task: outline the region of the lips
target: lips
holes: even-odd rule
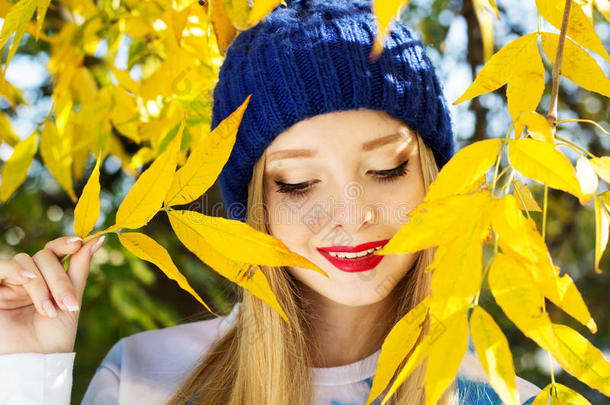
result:
[[[379,247],[385,245],[390,239],[385,239],[383,240],[369,242],[352,247],[348,246],[333,246],[318,248],[317,249],[328,261],[340,270],[348,272],[355,272],[366,271],[371,269],[378,265],[381,260],[386,256],[382,255],[376,255],[372,253],[362,257],[356,258],[341,258],[332,256],[327,252],[345,252],[356,253]]]

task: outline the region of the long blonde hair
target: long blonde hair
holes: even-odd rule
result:
[[[292,324],[291,330],[281,316],[266,303],[245,290],[241,288],[242,305],[234,325],[212,345],[200,362],[174,394],[167,404],[212,405],[310,405],[312,401],[312,384],[310,371],[312,347],[310,342],[311,320],[304,308],[307,304],[303,297],[301,284],[283,267],[260,266],[273,292]],[[421,251],[413,267],[396,286],[391,293],[396,297],[390,313],[392,326],[429,293],[431,273],[423,270],[431,263],[435,247]],[[259,231],[270,234],[267,221],[255,220],[256,214],[253,208],[263,206],[263,178],[265,158],[264,153],[254,166],[252,179],[249,184],[246,223]],[[424,360],[401,385],[388,403],[399,405],[423,405],[425,401],[423,386],[426,360]],[[426,194],[431,182],[436,178],[438,168],[432,151],[416,132]],[[437,403],[443,405],[457,404],[455,379]],[[429,327],[428,318],[416,344],[420,342]],[[397,370],[400,371],[405,364],[406,358]],[[258,334],[254,342],[251,338],[252,334]],[[375,347],[381,347],[382,340]]]

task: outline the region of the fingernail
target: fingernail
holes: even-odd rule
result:
[[[56,317],[57,313],[50,299],[45,299],[43,302],[43,307],[48,314],[52,317]]]
[[[22,270],[20,273],[23,277],[25,277],[29,279],[32,279],[36,277],[36,275],[32,273],[25,271]]]
[[[79,310],[79,306],[75,296],[70,293],[66,293],[62,298],[62,300],[64,304],[69,310],[70,311],[77,311]]]
[[[92,256],[99,248],[100,248],[103,243],[105,239],[105,235],[102,235],[98,241],[91,247],[90,252]]]
[[[67,243],[71,243],[79,241],[82,241],[82,238],[75,236],[77,237],[72,237],[68,239],[67,238]]]

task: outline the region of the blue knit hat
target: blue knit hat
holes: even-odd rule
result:
[[[242,118],[233,149],[217,180],[229,218],[245,222],[248,186],[254,165],[274,138],[297,122],[316,115],[335,111],[365,108],[384,111],[394,118],[401,120],[418,133],[433,151],[439,170],[454,155],[454,143],[451,119],[439,81],[422,44],[408,27],[395,20],[390,25],[390,31],[379,59],[373,62],[369,59],[376,31],[376,22],[371,10],[371,0],[294,0],[278,6],[256,25],[238,34],[228,47],[213,94],[211,130],[239,107],[250,93],[252,96]]]

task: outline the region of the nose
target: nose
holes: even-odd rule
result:
[[[353,235],[374,223],[376,220],[376,207],[368,201],[366,193],[362,184],[358,182],[352,181],[344,184],[339,193],[335,194],[331,202],[330,210],[332,218],[332,222],[335,226],[341,225],[346,232]]]

